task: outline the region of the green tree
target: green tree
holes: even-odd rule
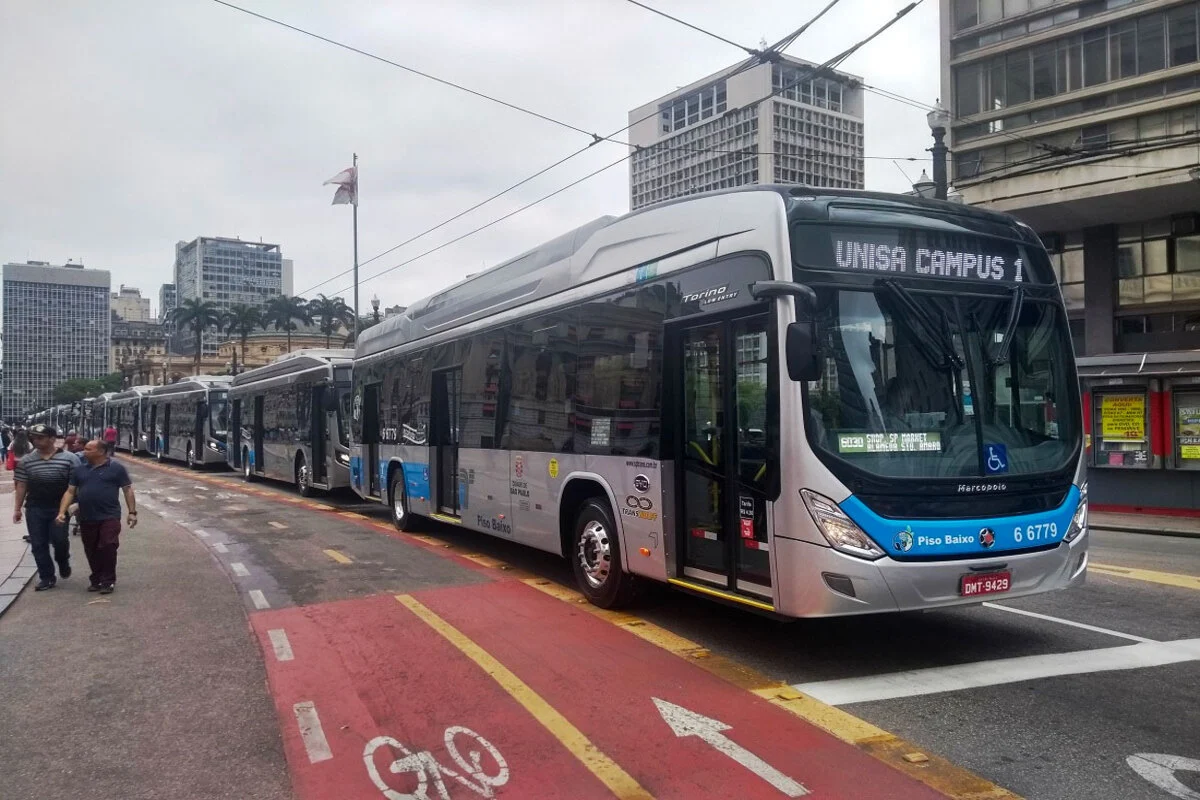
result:
[[[341,297],[329,298],[321,294],[307,304],[307,309],[313,321],[317,323],[320,330],[325,336],[327,349],[330,345],[332,337],[341,327],[352,327],[354,319],[353,311],[344,301]]]
[[[271,324],[275,330],[286,331],[287,349],[291,353],[291,334],[299,328],[297,323],[310,324],[312,317],[308,310],[307,303],[303,298],[280,295],[270,300],[264,309],[264,324]]]
[[[222,323],[223,330],[228,334],[237,336],[240,346],[243,370],[246,364],[246,350],[248,336],[259,328],[265,328],[266,323],[264,319],[262,310],[258,307],[240,303],[232,305],[224,315]]]
[[[175,324],[177,331],[186,326],[191,330],[194,336],[195,353],[194,362],[194,374],[199,375],[202,352],[202,336],[204,331],[213,328],[219,329],[222,321],[221,313],[215,303],[198,298],[189,298],[184,300],[170,312],[170,321]]]
[[[78,378],[65,381],[55,386],[51,393],[54,404],[63,404],[77,402],[86,397],[96,396],[102,392],[100,381],[95,379]]]

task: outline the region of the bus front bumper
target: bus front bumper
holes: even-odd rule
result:
[[[795,539],[776,537],[774,546],[779,584],[777,613],[798,617],[814,617],[919,610],[998,601],[1063,589],[1083,583],[1086,574],[1088,530],[1070,543],[1061,543],[1049,550],[1016,554],[996,553],[986,558],[944,561],[902,562],[886,557],[872,562],[856,558],[826,547]],[[1004,592],[966,597],[959,594],[962,576],[999,571],[1011,572],[1011,588]]]

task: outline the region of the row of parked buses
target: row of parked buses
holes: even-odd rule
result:
[[[34,415],[28,421],[53,423],[60,431],[75,430],[89,437],[98,437],[110,426],[116,429],[118,450],[181,462],[193,468],[221,463],[241,472],[246,479],[267,478],[294,482],[302,494],[349,486],[348,405],[352,350],[300,350],[237,376],[194,376],[166,386],[140,386],[87,399],[75,406],[57,406]]]
[[[117,425],[121,446],[197,465],[222,460],[245,476],[292,480],[302,492],[348,484],[360,497],[386,504],[401,531],[423,516],[559,554],[570,560],[582,594],[599,606],[619,607],[649,580],[781,616],[828,616],[961,605],[1063,589],[1083,581],[1087,563],[1087,491],[1079,388],[1063,299],[1047,254],[1034,231],[1010,217],[950,203],[866,192],[762,186],[679,199],[619,217],[602,218],[420,301],[362,334],[354,352],[302,352],[231,379],[195,378],[167,387],[133,389],[105,399],[103,413]]]

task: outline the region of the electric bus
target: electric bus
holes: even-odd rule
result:
[[[349,487],[349,450],[348,429],[352,350],[330,349],[304,349],[282,356],[271,363],[234,377],[229,393],[231,408],[231,436],[226,458],[230,467],[241,472],[245,479],[267,478],[294,483],[300,494],[308,497],[314,491]]]
[[[225,463],[226,442],[229,426],[228,389],[232,378],[228,376],[212,376],[202,375],[182,379],[177,383],[156,387],[146,397],[147,431],[152,453],[161,461],[168,459],[182,461],[190,468],[198,468],[208,464]]]
[[[424,516],[560,554],[570,560],[581,592],[600,607],[630,602],[639,583],[652,580],[776,615],[808,617],[924,609],[1030,595],[1082,583],[1087,563],[1087,503],[1079,390],[1063,299],[1044,248],[1031,228],[1006,215],[915,197],[798,186],[756,186],[671,201],[618,218],[604,217],[425,299],[362,334],[356,346],[351,423],[351,483],[359,495],[387,504],[398,529]]]
[[[114,394],[106,402],[107,421],[116,428],[118,433],[117,448],[134,454],[151,452],[152,444],[149,435],[148,395],[154,388],[151,384],[133,387]]]

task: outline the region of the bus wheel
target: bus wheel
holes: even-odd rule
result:
[[[299,454],[296,459],[295,476],[295,482],[296,488],[299,494],[304,497],[310,497],[313,493],[313,489],[311,485],[311,475],[305,459],[303,455]]]
[[[197,469],[197,464],[195,458],[195,453],[193,445],[189,441],[186,451],[186,464],[189,469]]]
[[[160,442],[156,447],[155,457],[157,461],[162,462],[165,460],[164,449]]]
[[[253,482],[255,479],[250,460],[249,449],[243,448],[242,455],[243,477],[246,482]]]
[[[593,498],[584,503],[576,519],[571,559],[578,586],[590,602],[602,608],[619,608],[632,602],[636,588],[634,577],[622,569],[617,530],[611,511],[605,501]]]
[[[389,481],[388,495],[392,521],[397,531],[408,532],[415,530],[415,519],[408,509],[402,471],[397,469],[392,475]]]

